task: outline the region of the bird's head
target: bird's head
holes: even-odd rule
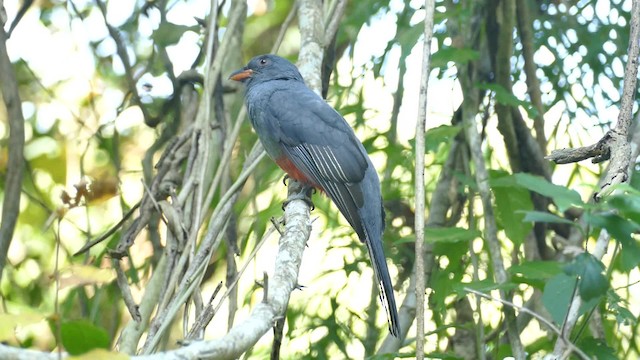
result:
[[[232,73],[229,79],[241,82],[248,86],[273,80],[293,80],[304,81],[296,66],[284,58],[270,54],[253,57],[245,67]]]

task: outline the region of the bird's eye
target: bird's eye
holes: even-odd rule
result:
[[[268,60],[263,58],[264,59],[260,59],[259,64],[262,65],[266,65],[268,62]]]

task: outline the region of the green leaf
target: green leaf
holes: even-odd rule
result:
[[[560,273],[548,281],[544,288],[542,296],[542,301],[544,305],[549,312],[552,318],[556,324],[562,324],[567,313],[575,284],[575,279],[563,273]]]
[[[515,245],[519,245],[523,243],[525,238],[533,228],[533,224],[528,222],[524,222],[524,211],[533,210],[533,204],[529,192],[523,188],[500,187],[492,187],[495,198],[496,208],[496,214],[497,220],[504,230],[507,236]]]
[[[440,144],[444,142],[449,142],[460,132],[461,128],[460,126],[441,125],[437,127],[430,129],[425,133],[425,143],[427,152],[433,152],[437,151]]]
[[[584,337],[577,345],[578,347],[593,358],[600,360],[617,360],[618,358],[616,355],[615,350],[607,345],[607,344],[600,339],[596,339],[592,337]]]
[[[618,210],[622,217],[629,219],[637,223],[640,223],[640,195],[627,193],[623,195],[615,195],[608,198],[607,203],[613,208]]]
[[[558,262],[552,261],[529,261],[523,263],[511,266],[508,270],[509,273],[513,275],[518,274],[525,278],[533,280],[544,280],[552,278],[558,274],[562,273],[562,266]]]
[[[620,325],[635,325],[638,320],[631,311],[622,305],[623,301],[619,295],[613,290],[609,290],[607,293],[607,297],[608,311],[614,314],[616,318],[616,322]]]
[[[560,212],[563,212],[571,206],[579,206],[581,207],[585,205],[576,191],[569,189],[563,186],[559,186],[552,183],[541,177],[523,173],[520,173],[513,175],[517,184],[527,189],[548,197],[553,199]]]
[[[622,244],[621,263],[623,270],[629,270],[634,268],[640,264],[640,246],[636,240],[630,235],[640,230],[640,225],[630,220],[613,213],[597,214],[587,213],[584,218],[586,222],[598,228],[603,228],[607,230],[614,239],[618,240]]]
[[[580,296],[586,301],[605,295],[607,290],[609,287],[609,283],[603,272],[605,268],[603,264],[591,254],[586,253],[582,253],[575,258],[572,262],[565,266],[565,272],[569,275],[580,276],[579,288]]]
[[[160,26],[156,29],[152,35],[152,39],[160,46],[169,46],[178,43],[183,34],[188,31],[199,32],[199,26],[190,26],[180,25],[168,22],[161,22]]]
[[[533,222],[548,223],[556,223],[567,224],[577,226],[579,226],[575,223],[565,218],[547,212],[535,211],[528,211],[524,213],[524,217],[523,221]]]
[[[439,228],[429,227],[425,229],[425,239],[427,242],[434,243],[444,242],[445,243],[454,243],[472,240],[481,236],[480,232],[476,230],[471,230],[462,228],[452,227],[447,227]]]
[[[435,52],[431,57],[431,64],[432,68],[442,67],[446,67],[449,62],[454,62],[459,65],[462,65],[479,58],[479,52],[475,50],[468,48],[464,48],[444,47]]]
[[[72,355],[77,355],[88,352],[93,349],[109,349],[110,341],[107,331],[85,320],[75,320],[62,323],[61,328],[62,343],[65,349]]]
[[[495,95],[495,100],[499,103],[504,105],[516,107],[521,106],[526,110],[529,117],[533,118],[537,116],[538,114],[537,110],[534,108],[530,102],[518,99],[512,92],[506,89],[499,84],[495,83],[481,83],[476,85],[477,88],[492,91]]]

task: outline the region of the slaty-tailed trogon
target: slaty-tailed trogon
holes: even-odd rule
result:
[[[254,58],[243,68],[233,73],[229,78],[246,84],[245,99],[251,121],[267,153],[291,178],[325,192],[337,206],[362,241],[366,244],[380,288],[381,299],[387,311],[390,333],[397,337],[399,333],[398,317],[392,284],[383,250],[382,237],[384,226],[384,215],[379,178],[366,151],[344,118],[315,93],[306,86],[297,68],[287,60],[274,55],[262,55]]]

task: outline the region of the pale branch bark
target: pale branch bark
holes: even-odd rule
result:
[[[431,43],[433,32],[433,21],[435,5],[435,0],[425,0],[425,10],[422,64],[422,71],[419,94],[419,102],[418,115],[416,124],[415,159],[415,248],[416,285],[415,289],[417,306],[416,313],[417,328],[416,333],[416,356],[417,360],[424,359],[424,345],[425,331],[424,327],[425,303],[425,271],[424,267],[425,215],[425,185],[424,181],[425,163],[425,132],[427,112],[427,94],[430,71]]]
[[[56,352],[45,352],[37,350],[26,349],[22,348],[17,348],[6,345],[0,343],[0,358],[7,360],[53,360],[60,359],[60,354]],[[68,354],[62,352],[62,358],[67,358]]]
[[[584,159],[585,153],[590,155],[595,153],[593,162],[611,159],[608,171],[605,176],[605,180],[601,186],[600,191],[595,193],[593,198],[597,201],[610,193],[617,184],[628,182],[628,170],[631,160],[629,142],[629,130],[631,122],[636,89],[638,66],[638,57],[640,53],[640,4],[633,0],[631,10],[630,31],[627,63],[625,67],[624,83],[617,123],[615,127],[607,132],[596,144],[586,147],[575,149],[554,150],[547,158],[557,163],[577,162]],[[596,154],[595,149],[601,150]]]
[[[23,155],[25,140],[24,119],[21,100],[19,95],[18,86],[14,70],[8,55],[6,44],[8,36],[4,29],[5,22],[0,20],[0,87],[7,112],[9,128],[8,153],[5,182],[3,191],[4,195],[0,228],[0,281],[7,261],[7,256],[18,218],[20,210],[21,189],[25,162]],[[3,12],[4,7],[0,6]]]
[[[593,163],[599,163],[610,159],[610,149],[605,146],[605,141],[600,141],[592,145],[575,148],[556,149],[544,158],[550,160],[557,164],[565,164],[577,162],[591,158]]]
[[[320,96],[322,87],[321,78],[321,69],[324,52],[325,27],[322,14],[322,3],[318,0],[298,0],[298,19],[300,31],[301,45],[297,65],[307,85]]]

